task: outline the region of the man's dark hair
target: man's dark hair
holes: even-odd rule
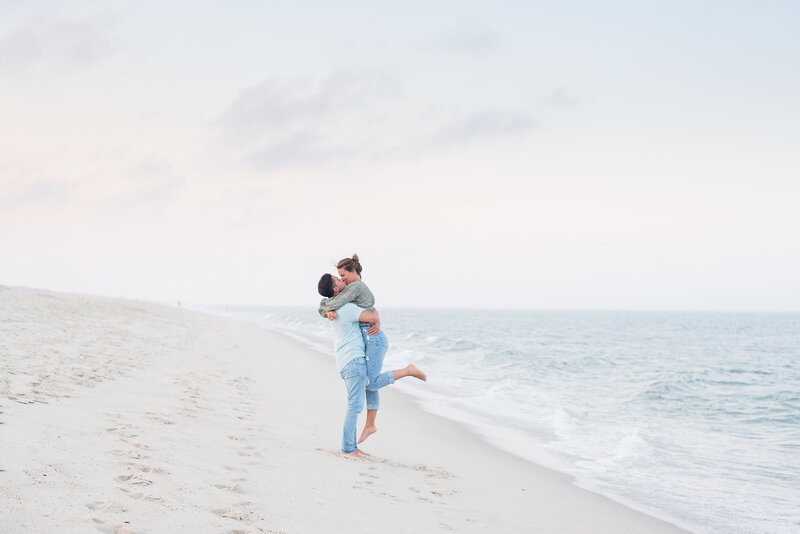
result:
[[[334,284],[332,275],[329,273],[325,273],[320,279],[318,285],[318,290],[319,294],[325,297],[329,298],[334,296]]]

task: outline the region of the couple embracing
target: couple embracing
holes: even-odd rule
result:
[[[402,378],[409,376],[425,381],[427,376],[412,364],[397,370],[381,372],[385,355],[388,349],[388,341],[382,329],[378,312],[374,307],[375,301],[373,294],[361,279],[362,268],[358,257],[355,253],[351,258],[346,258],[337,263],[338,277],[326,273],[319,280],[318,291],[324,298],[320,304],[319,313],[333,322],[335,337],[336,365],[347,391],[347,407],[343,430],[342,453],[346,455],[359,456],[367,454],[358,449],[358,445],[377,430],[375,423],[380,400],[378,390]],[[364,407],[366,399],[367,419],[360,438],[356,439],[358,417]]]

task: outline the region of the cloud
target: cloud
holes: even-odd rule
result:
[[[354,154],[354,151],[342,147],[328,146],[320,137],[308,132],[300,132],[272,142],[263,147],[249,153],[242,159],[245,166],[255,170],[273,170],[286,167],[309,167],[328,163],[334,160],[338,160]]]
[[[132,174],[139,177],[146,177],[159,175],[163,175],[172,169],[172,165],[165,160],[156,156],[150,156],[141,160],[134,166]]]
[[[433,117],[425,116],[421,110],[409,109],[402,99],[402,82],[397,77],[377,69],[340,69],[318,80],[270,78],[254,86],[244,89],[220,114],[213,124],[242,166],[252,171],[271,171],[289,168],[310,168],[333,164],[345,165],[358,161],[384,161],[388,159],[429,154],[443,148],[482,142],[524,134],[536,126],[537,122],[530,114],[522,110],[503,110],[463,111],[455,115]]]
[[[434,137],[437,144],[448,145],[470,143],[476,141],[524,134],[536,126],[536,120],[525,112],[515,111],[490,110],[476,113],[452,121],[441,128]]]
[[[397,77],[376,69],[353,69],[337,70],[321,80],[269,78],[255,86],[243,90],[219,116],[215,123],[235,137],[271,134],[277,131],[299,127],[305,130],[312,129],[322,121],[334,115],[357,113],[366,109],[372,102],[397,96],[401,91],[402,85]]]
[[[61,204],[67,201],[71,197],[72,189],[69,184],[62,182],[50,180],[40,180],[25,185],[15,192],[0,194],[0,207],[7,209],[13,209],[31,205],[42,204]]]
[[[39,70],[65,70],[87,66],[94,63],[106,55],[110,47],[101,29],[110,25],[108,21],[86,19],[74,21],[65,20],[52,16],[40,16],[31,20],[26,24],[13,30],[0,38],[0,73],[16,75],[25,74]]]
[[[218,116],[213,125],[222,135],[227,145],[240,152],[239,159],[244,166],[252,170],[271,170],[288,167],[307,167],[344,159],[357,154],[351,147],[357,146],[364,150],[375,136],[375,131],[384,126],[374,119],[375,114],[385,118],[392,115],[392,105],[402,93],[402,82],[398,77],[384,70],[361,68],[343,68],[317,80],[306,78],[281,79],[273,77],[243,90]]]
[[[130,206],[149,205],[169,199],[173,194],[179,183],[177,180],[170,180],[165,182],[152,185],[142,188],[135,192],[123,198],[125,204]]]
[[[574,95],[563,86],[559,86],[552,91],[549,95],[542,99],[543,104],[548,107],[574,109],[581,100],[581,98]]]
[[[177,197],[186,181],[181,177],[183,173],[169,160],[157,153],[150,153],[121,162],[119,157],[114,158],[120,167],[109,169],[109,173],[116,179],[106,178],[103,182],[108,185],[105,202],[114,209],[143,208],[151,208],[156,209]]]
[[[496,48],[500,42],[499,36],[487,26],[483,23],[471,17],[463,17],[458,20],[455,25],[434,42],[435,47],[443,50],[455,52],[472,54],[488,52]]]

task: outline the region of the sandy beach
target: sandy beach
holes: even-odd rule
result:
[[[461,425],[420,410],[414,400],[391,388],[384,388],[377,432],[362,445],[370,459],[350,459],[339,454],[345,394],[332,357],[312,350],[287,337],[247,323],[152,303],[11,289],[0,289],[0,532],[99,532],[111,533],[214,532],[329,533],[377,529],[383,532],[408,532],[675,533],[682,529],[575,486],[571,477],[527,462],[489,445]]]

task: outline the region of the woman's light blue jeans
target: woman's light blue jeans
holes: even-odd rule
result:
[[[382,329],[377,335],[371,335],[366,332],[373,325],[361,323],[360,326],[365,345],[367,373],[366,402],[368,410],[375,410],[379,409],[380,402],[379,389],[388,385],[394,383],[394,374],[390,371],[381,373],[385,356],[388,350],[389,342]]]

